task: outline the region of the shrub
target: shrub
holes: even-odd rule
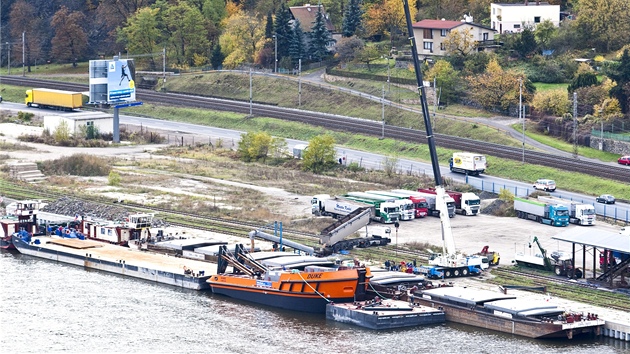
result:
[[[65,175],[88,176],[107,176],[111,170],[107,160],[103,158],[86,154],[76,154],[71,156],[65,157],[55,160],[49,161],[45,161],[40,164],[40,168],[45,175]]]
[[[121,181],[121,177],[120,174],[115,171],[111,170],[108,176],[108,185],[113,186],[117,186],[119,185]]]

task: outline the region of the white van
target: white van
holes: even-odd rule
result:
[[[539,179],[534,183],[533,187],[538,190],[543,190],[545,191],[552,192],[556,190],[556,185],[554,180],[546,179]]]

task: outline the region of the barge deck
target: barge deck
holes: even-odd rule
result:
[[[39,236],[23,239],[14,234],[13,243],[19,252],[26,255],[103,271],[193,290],[201,290],[210,289],[207,281],[217,270],[217,264],[190,259],[134,250],[122,246],[112,245],[97,241],[61,238],[54,236]]]

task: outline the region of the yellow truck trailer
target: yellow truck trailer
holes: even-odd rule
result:
[[[83,95],[79,92],[72,92],[59,90],[39,88],[35,88],[30,90],[26,90],[25,104],[29,107],[48,108],[66,110],[72,110],[83,107]]]

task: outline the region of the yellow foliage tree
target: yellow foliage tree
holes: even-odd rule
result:
[[[363,16],[364,20],[364,25],[369,36],[381,34],[389,35],[393,39],[393,35],[399,31],[406,32],[406,21],[403,2],[399,0],[385,0],[381,3],[374,3],[368,6]],[[408,2],[411,19],[414,19],[417,13],[416,2],[418,0],[409,0]]]
[[[532,106],[539,111],[556,116],[561,116],[569,112],[571,102],[570,101],[566,89],[559,89],[555,90],[549,90],[536,93],[532,101]]]
[[[520,74],[502,69],[496,58],[492,58],[488,64],[484,73],[472,76],[468,78],[471,98],[487,109],[494,109],[499,108],[505,111],[512,105],[517,105],[519,101],[520,84],[519,79],[523,81],[523,102],[527,102],[531,100],[531,95],[525,88],[525,78]]]
[[[265,24],[253,16],[245,13],[242,11],[238,11],[226,19],[223,33],[219,39],[222,51],[226,56],[223,62],[224,67],[229,68],[234,68],[243,63],[253,63],[256,53],[263,48],[265,41]]]
[[[475,49],[476,45],[472,31],[470,27],[466,26],[466,27],[458,29],[451,30],[448,34],[443,43],[444,43],[448,55],[455,55],[466,56],[472,52]]]

